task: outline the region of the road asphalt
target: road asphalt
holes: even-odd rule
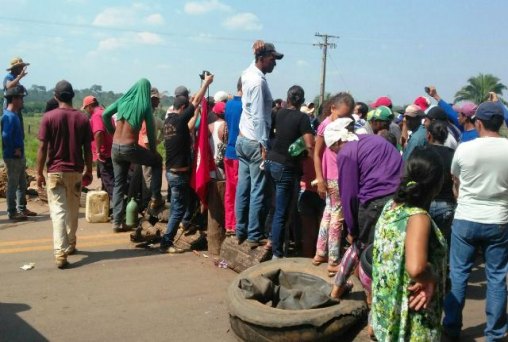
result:
[[[41,214],[24,222],[12,223],[7,219],[5,199],[0,199],[0,341],[237,341],[236,337],[230,328],[226,303],[226,289],[236,274],[232,270],[217,268],[206,252],[171,255],[161,255],[156,248],[150,249],[137,248],[129,239],[129,233],[113,233],[110,223],[87,223],[81,208],[78,232],[77,254],[69,257],[70,267],[61,271],[55,267],[52,251],[52,228],[47,205],[36,198],[29,201],[28,208]],[[482,341],[485,318],[484,308],[486,287],[483,266],[479,263],[472,274],[464,316],[463,341]],[[347,338],[354,341],[369,341],[364,329]],[[25,271],[19,268],[28,263],[35,263],[32,270]]]

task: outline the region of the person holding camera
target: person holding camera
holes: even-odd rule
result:
[[[264,225],[263,214],[264,196],[266,180],[264,172],[264,162],[269,145],[269,138],[272,120],[272,96],[265,75],[272,72],[276,64],[276,60],[282,59],[284,55],[277,52],[273,44],[256,41],[253,46],[255,56],[255,60],[242,74],[242,112],[239,125],[240,132],[236,144],[236,150],[239,160],[238,183],[236,197],[236,234],[239,245],[246,240],[252,249],[262,244]]]
[[[175,90],[175,98],[172,112],[168,113],[164,125],[164,143],[166,155],[166,174],[169,186],[171,190],[171,213],[169,218],[166,232],[162,237],[160,248],[160,253],[182,253],[183,250],[174,246],[174,238],[181,222],[185,227],[189,225],[192,212],[189,209],[190,190],[191,154],[191,145],[192,141],[189,129],[189,121],[196,121],[198,112],[196,108],[200,103],[205,93],[209,86],[213,81],[214,76],[208,72],[204,72],[200,76],[203,81],[200,89],[189,102],[188,90],[182,85]],[[200,123],[206,125],[206,121]]]
[[[463,142],[473,140],[477,138],[478,134],[474,126],[472,119],[472,117],[477,108],[476,104],[470,101],[464,101],[461,103],[452,107],[450,104],[443,100],[437,92],[436,86],[428,86],[424,88],[427,94],[428,94],[437,101],[438,105],[444,112],[450,124],[448,126],[449,133],[455,137],[458,142]],[[456,131],[460,129],[460,133]]]

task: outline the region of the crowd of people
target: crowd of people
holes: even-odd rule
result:
[[[420,96],[401,113],[394,112],[390,97],[382,96],[369,106],[346,92],[338,92],[318,108],[305,101],[305,90],[297,85],[290,86],[285,100],[273,99],[266,77],[284,56],[271,43],[256,41],[253,46],[254,59],[238,79],[234,97],[221,90],[212,98],[204,97],[215,75],[204,71],[200,89],[192,96],[185,86],[175,88],[174,102],[163,118],[156,118],[153,111],[160,105],[160,94],[147,79],[140,79],[120,99],[104,108],[92,94],[83,99],[81,112],[73,107],[74,90],[68,81],[59,81],[54,88],[54,97],[43,116],[38,136],[40,143],[37,159],[37,185],[46,187],[53,229],[55,258],[58,268],[68,265],[67,257],[75,252],[80,192],[92,179],[92,166],[95,161],[103,188],[111,197],[113,231],[125,231],[125,201],[134,165],[138,168],[142,185],[141,208],[149,214],[166,205],[161,192],[164,160],[171,208],[166,231],[160,243],[161,253],[183,253],[174,241],[177,228],[190,229],[194,214],[223,198],[221,206],[209,206],[210,210],[222,210],[224,235],[251,248],[265,248],[276,259],[287,257],[290,240],[301,255],[311,258],[314,265],[326,263],[329,276],[335,277],[331,297],[345,297],[353,285],[347,279],[357,271],[371,303],[370,333],[381,341],[439,341],[442,331],[451,339],[460,337],[466,286],[479,249],[483,254],[487,283],[485,335],[488,341],[498,341],[505,337],[507,329],[508,209],[508,141],[499,134],[502,125],[508,122],[508,111],[494,92],[481,104],[465,101],[452,105],[441,98],[433,85],[426,88],[427,96]],[[4,82],[4,111],[1,122],[3,155],[8,175],[7,207],[10,220],[23,220],[35,214],[26,207],[26,189],[22,110],[26,90],[19,82],[27,73],[28,63],[14,57]],[[225,195],[204,197],[196,187],[196,173],[204,164],[209,167],[205,179],[211,183],[225,181]],[[157,144],[164,142],[165,158],[157,152]],[[205,154],[196,144],[204,139],[207,143]]]

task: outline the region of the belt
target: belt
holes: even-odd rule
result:
[[[185,170],[178,170],[170,169],[169,172],[176,174],[185,174],[189,172],[189,169]]]

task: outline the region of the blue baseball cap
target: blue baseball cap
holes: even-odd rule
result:
[[[492,102],[485,102],[479,105],[473,118],[476,119],[490,120],[491,119],[495,116],[499,116],[503,117],[503,112],[501,107],[498,103]]]

